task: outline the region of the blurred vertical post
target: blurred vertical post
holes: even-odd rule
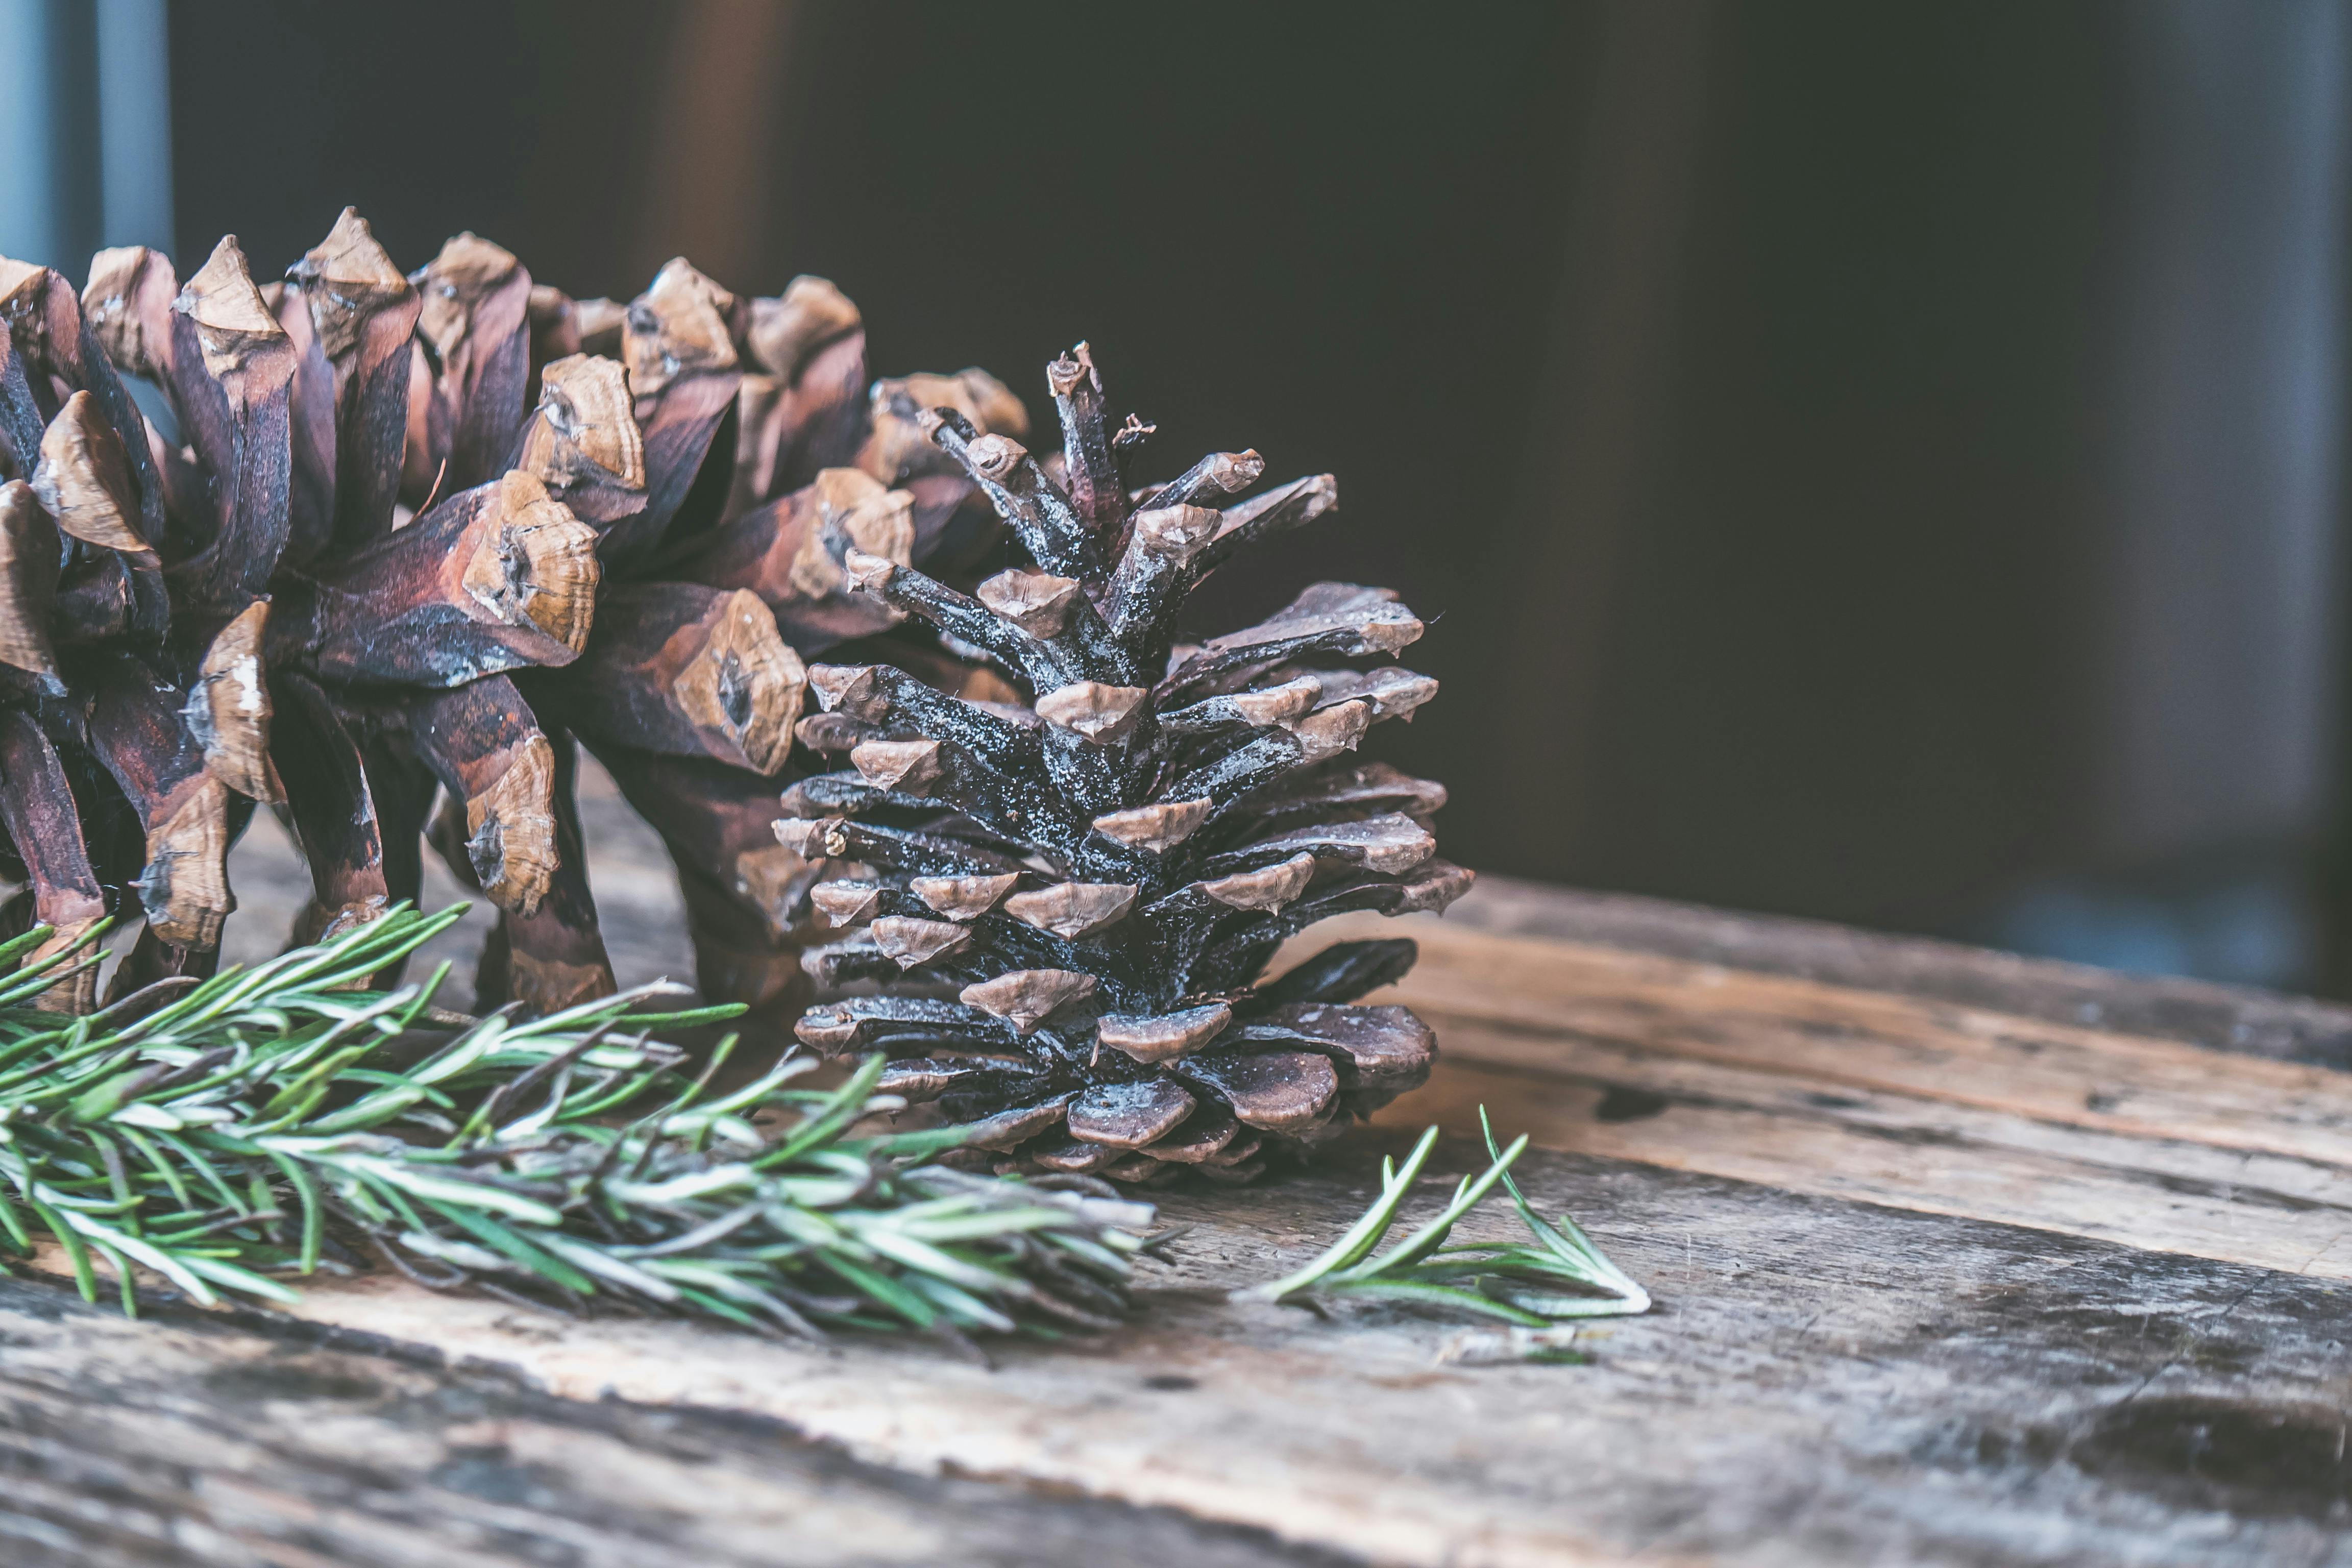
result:
[[[1609,679],[1610,611],[1618,595],[1621,554],[1664,454],[1675,321],[1705,147],[1710,32],[1719,24],[1709,0],[1607,0],[1596,9],[1592,93],[1564,191],[1566,247],[1543,340],[1507,555],[1496,563],[1505,598],[1496,711],[1526,716],[1489,795],[1506,806],[1521,872],[1559,879],[1578,876],[1600,826],[1593,821],[1598,702]]]
[[[0,146],[9,150],[0,160],[0,255],[46,257],[58,248],[52,204],[47,102],[44,87],[47,72],[47,6],[37,0],[0,0]]]
[[[78,280],[99,246],[140,243],[168,248],[173,242],[166,5],[161,0],[0,0],[0,255],[52,266]]]
[[[2136,98],[2117,303],[2107,677],[2113,735],[2103,828],[2110,855],[2139,860],[2219,840],[2274,838],[2307,832],[2326,805],[2335,687],[2334,582],[2342,416],[2340,295],[2344,286],[2344,12],[2330,0],[2247,7],[2224,0],[2158,0],[2126,9],[2127,76]]]
[[[111,247],[142,245],[170,252],[174,247],[167,0],[96,0],[98,119],[100,130],[102,244]]]
[[[780,87],[798,10],[790,0],[741,5],[738,0],[686,0],[674,7],[652,132],[653,141],[639,223],[636,276],[646,279],[671,256],[683,255],[702,271],[732,289],[775,292],[784,280],[752,277],[769,215]]]
[[[78,278],[100,232],[98,150],[94,85],[96,43],[93,14],[86,0],[0,0],[0,146],[7,150],[0,163],[0,256],[60,267]]]
[[[2340,556],[2347,26],[2336,0],[2243,6],[2228,0],[2153,0],[2120,11],[2130,113],[2113,329],[2110,512],[2098,541],[2103,735],[2090,858],[2162,879],[2187,937],[2182,955],[2155,964],[2278,984],[2310,983],[2309,858],[2335,812]]]

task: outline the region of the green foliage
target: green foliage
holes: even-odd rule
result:
[[[228,1296],[290,1301],[287,1279],[381,1258],[435,1289],[472,1288],[582,1310],[595,1303],[722,1321],[758,1331],[814,1337],[826,1328],[1054,1332],[1117,1325],[1149,1205],[922,1164],[959,1133],[852,1136],[864,1114],[898,1103],[873,1094],[879,1057],[830,1091],[793,1087],[815,1063],[789,1054],[743,1088],[712,1090],[734,1037],[692,1078],[683,1050],[653,1041],[652,1031],[719,1022],[741,1009],[643,1010],[684,988],[657,983],[530,1022],[502,1013],[453,1030],[427,1004],[446,972],[390,993],[358,988],[460,917],[462,908],[428,917],[404,908],[328,942],[167,994],[159,988],[88,1018],[35,1011],[26,1004],[90,952],[17,967],[43,931],[0,946],[0,1247],[24,1258],[46,1237],[93,1300],[101,1264],[118,1279],[124,1310],[135,1310],[134,1269],[148,1269],[201,1304]]]
[[[1372,1255],[1398,1222],[1402,1206],[1439,1137],[1436,1127],[1427,1129],[1401,1168],[1383,1159],[1381,1194],[1354,1226],[1320,1257],[1288,1277],[1238,1293],[1242,1299],[1303,1304],[1319,1300],[1375,1300],[1465,1310],[1536,1331],[1580,1319],[1638,1314],[1652,1305],[1647,1291],[1614,1264],[1570,1217],[1549,1223],[1536,1213],[1508,1172],[1528,1145],[1526,1136],[1499,1150],[1482,1106],[1481,1120],[1491,1163],[1476,1176],[1464,1176],[1444,1209],[1382,1254]],[[1447,1243],[1452,1228],[1499,1183],[1507,1193],[1534,1243]]]

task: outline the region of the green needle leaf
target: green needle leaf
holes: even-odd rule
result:
[[[457,919],[402,907],[326,942],[85,1018],[65,1019],[15,1005],[55,983],[62,960],[10,971],[34,943],[0,943],[0,1230],[19,1252],[32,1252],[37,1226],[55,1241],[85,1296],[95,1300],[94,1257],[118,1270],[125,1311],[136,1310],[135,1273],[147,1269],[194,1300],[296,1299],[277,1273],[315,1274],[325,1256],[385,1255],[443,1287],[487,1282],[575,1306],[584,1298],[805,1337],[831,1328],[989,1330],[1047,1336],[1113,1323],[1150,1209],[922,1165],[968,1135],[959,1127],[852,1141],[885,1064],[871,1058],[829,1093],[793,1087],[812,1064],[790,1055],[739,1088],[705,1099],[737,1037],[696,1066],[649,1031],[736,1017],[740,1007],[676,1008],[677,986],[646,986],[533,1021],[501,1013],[429,1039],[434,981],[384,994],[363,987]],[[629,1127],[604,1120],[649,1096],[667,1103]]]
[[[1568,1218],[1552,1226],[1537,1215],[1509,1172],[1529,1144],[1524,1136],[1498,1149],[1483,1105],[1479,1112],[1491,1163],[1480,1173],[1457,1181],[1452,1197],[1438,1214],[1383,1255],[1370,1256],[1394,1226],[1407,1194],[1438,1140],[1438,1128],[1428,1128],[1400,1171],[1383,1161],[1381,1193],[1359,1220],[1323,1255],[1291,1276],[1234,1292],[1235,1300],[1300,1303],[1349,1300],[1392,1302],[1472,1313],[1534,1330],[1587,1318],[1636,1314],[1650,1310],[1651,1298]],[[1502,1184],[1537,1244],[1448,1243],[1452,1229],[1498,1184]],[[1582,1288],[1591,1294],[1561,1289],[1562,1284]]]
[[[1378,1246],[1394,1222],[1399,1207],[1438,1141],[1439,1131],[1434,1125],[1424,1131],[1400,1172],[1384,1158],[1382,1193],[1353,1226],[1318,1258],[1293,1275],[1237,1293],[1237,1299],[1271,1301],[1285,1300],[1308,1289],[1326,1276],[1351,1265]]]

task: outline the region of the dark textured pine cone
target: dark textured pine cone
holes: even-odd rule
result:
[[[826,711],[801,723],[804,742],[848,754],[852,769],[805,779],[787,792],[778,834],[797,856],[843,865],[808,895],[820,916],[855,932],[804,957],[824,989],[878,981],[878,994],[838,994],[802,1018],[799,1037],[825,1052],[890,1051],[885,1089],[984,1126],[975,1144],[1003,1166],[1151,1181],[1192,1168],[1215,1180],[1248,1180],[1271,1154],[1300,1152],[1426,1078],[1435,1047],[1429,1029],[1402,1007],[1347,1005],[1410,968],[1415,946],[1404,940],[1341,943],[1270,982],[1261,973],[1282,941],[1328,915],[1443,909],[1469,886],[1471,874],[1434,858],[1429,822],[1444,791],[1351,753],[1371,722],[1411,714],[1436,684],[1389,662],[1423,626],[1389,591],[1318,583],[1269,621],[1193,646],[1172,647],[1178,613],[1206,574],[1246,547],[1320,517],[1337,503],[1328,474],[1252,493],[1265,465],[1254,452],[1212,454],[1169,483],[1130,495],[1123,472],[1146,428],[1107,426],[1099,379],[1084,345],[1049,367],[1064,449],[1046,464],[946,405],[924,415],[933,441],[962,464],[1037,566],[992,575],[970,597],[901,563],[858,552],[845,556],[853,584],[1003,672],[1021,702],[950,698],[890,665],[814,665],[809,682]]]
[[[419,894],[420,832],[444,793],[435,845],[499,908],[477,998],[549,1009],[614,989],[588,887],[572,788],[578,737],[599,754],[677,858],[707,993],[791,1007],[804,986],[786,919],[813,875],[772,833],[811,653],[899,618],[849,589],[840,563],[853,548],[909,563],[946,540],[973,546],[975,487],[919,436],[910,387],[994,428],[1025,428],[1018,402],[982,373],[867,384],[858,311],[824,279],[801,278],[778,299],[738,299],[678,260],[627,307],[538,288],[514,256],[468,233],[405,278],[352,212],[279,284],[257,288],[232,238],[182,288],[167,258],[142,248],[101,252],[80,295],[51,270],[0,260],[0,873],[26,883],[0,924],[50,923],[59,946],[118,909],[147,919],[115,989],[213,969],[231,900],[225,858],[260,801],[287,819],[314,881],[295,940],[311,940]],[[150,429],[126,381],[152,384],[184,445]],[[88,973],[51,992],[47,1005],[86,1011],[97,999]]]

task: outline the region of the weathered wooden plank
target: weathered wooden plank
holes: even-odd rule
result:
[[[164,1472],[205,1508],[230,1498],[248,1433],[268,1444],[270,1556],[242,1542],[199,1562],[665,1562],[663,1529],[697,1562],[812,1562],[822,1530],[717,1534],[734,1499],[795,1512],[801,1448],[707,1411],[742,1411],[919,1478],[987,1476],[1011,1487],[1131,1510],[1137,1543],[1041,1521],[1034,1561],[1222,1561],[1170,1529],[1225,1525],[1274,1531],[1292,1549],[1397,1563],[2352,1563],[2352,1479],[2342,1411],[2352,1403],[2346,1084],[2309,1064],[2352,1062],[2352,1013],[2292,999],[2107,975],[1897,939],[1491,882],[1430,929],[1375,923],[1423,938],[1425,958],[1402,992],[1440,1026],[1445,1064],[1392,1120],[1462,1126],[1477,1103],[1578,1154],[1530,1156],[1527,1177],[1543,1205],[1574,1211],[1659,1297],[1658,1313],[1593,1331],[1591,1366],[1468,1366],[1437,1356],[1455,1327],[1389,1309],[1334,1320],[1224,1302],[1223,1291],[1295,1264],[1340,1229],[1368,1196],[1376,1129],[1311,1173],[1252,1190],[1167,1195],[1168,1217],[1196,1224],[1117,1343],[1010,1350],[992,1373],[906,1345],[855,1344],[824,1354],[670,1323],[543,1320],[378,1279],[314,1289],[301,1325],[74,1327],[41,1342],[55,1389],[23,1419],[74,1476],[27,1514],[98,1563],[184,1560],[70,1531]],[[469,1382],[411,1359],[401,1373],[439,1380],[399,1404],[303,1411],[192,1363],[116,1405],[115,1351],[150,1334],[197,1336],[201,1363],[215,1334],[316,1348],[321,1325],[509,1369],[535,1386],[531,1435],[498,1454],[544,1489],[502,1498],[494,1521],[457,1486],[467,1438],[418,1442],[418,1400],[486,1397]],[[591,777],[583,792],[615,966],[624,982],[690,969],[658,847]],[[261,823],[231,866],[245,909],[229,939],[274,951],[266,903],[305,884]],[[668,1449],[631,1491],[601,1455],[712,1420],[754,1436],[677,1481]],[[956,1484],[908,1504],[971,1561],[992,1562],[1003,1517],[953,1514]],[[409,1521],[423,1555],[392,1556],[383,1519]],[[0,1296],[0,1334],[35,1342],[12,1295]],[[173,1434],[184,1419],[215,1436],[220,1456]],[[0,1412],[15,1398],[16,1350],[0,1361]],[[345,1529],[323,1548],[282,1520]]]
[[[315,1289],[303,1311],[311,1320],[511,1369],[555,1396],[743,1410],[916,1475],[983,1477],[1276,1531],[1287,1540],[1391,1563],[1831,1563],[2250,1564],[2352,1563],[2352,1468],[2340,1449],[2352,1358],[2342,1330],[2352,1292],[2306,1278],[1607,1161],[1537,1154],[1524,1173],[1540,1205],[1571,1210],[1659,1296],[1658,1312],[1594,1331],[1590,1366],[1470,1366],[1437,1358],[1455,1327],[1395,1310],[1350,1310],[1328,1322],[1292,1310],[1226,1304],[1223,1289],[1293,1265],[1333,1235],[1370,1193],[1371,1150],[1357,1143],[1323,1170],[1257,1190],[1175,1195],[1168,1217],[1197,1223],[1129,1332],[1112,1344],[1009,1349],[992,1371],[905,1345],[850,1344],[831,1354],[678,1325],[623,1320],[572,1323],[380,1281]],[[322,1429],[388,1498],[450,1460],[389,1416],[357,1409]],[[291,1419],[231,1375],[210,1413],[226,1442],[248,1428],[284,1443]],[[709,1489],[674,1506],[701,1531],[749,1486],[730,1457]],[[572,1416],[543,1414],[548,1430],[509,1444],[507,1457],[562,1454]],[[615,1484],[614,1508],[659,1509],[667,1479]],[[76,1342],[52,1339],[47,1352],[70,1378]],[[571,1506],[559,1487],[511,1521]],[[1508,1220],[1481,1215],[1471,1232],[1497,1237]],[[1458,1171],[1473,1151],[1449,1143],[1440,1161]],[[1162,1561],[1142,1545],[1103,1561]],[[608,1430],[583,1413],[592,1449]]]
[[[1645,1049],[1858,1089],[1907,1093],[2105,1132],[2323,1160],[2352,1157],[2352,1075],[2308,1065],[2247,1058],[2162,1038],[2046,1022],[2006,1012],[1559,941],[1496,935],[1429,918],[1346,917],[1312,930],[1302,943],[1410,934],[1422,943],[1422,958],[1398,994],[1444,1015],[1540,1037],[1621,1041]]]
[[[1495,1068],[1458,1058],[1409,1106],[1376,1119],[1475,1131],[1480,1105],[1489,1106],[1504,1136],[1528,1131],[1547,1145],[1942,1215],[1983,1218],[2158,1250],[2281,1268],[2328,1279],[2352,1279],[2352,1173],[2326,1170],[2332,1203],[2228,1179],[2179,1173],[2186,1160],[2156,1162],[2145,1145],[2092,1136],[2063,1140],[2060,1152],[2021,1147],[2036,1125],[1886,1096],[1838,1096],[1835,1110],[1818,1109],[1819,1095],[1762,1074],[1660,1072],[1657,1058],[1596,1059],[1602,1052],[1576,1052],[1575,1068],[1594,1072],[1590,1079]]]
[[[865,1464],[764,1422],[720,1414],[556,1400],[490,1368],[449,1369],[437,1355],[352,1336],[256,1331],[192,1320],[131,1323],[68,1300],[52,1285],[0,1280],[0,1562],[45,1568],[638,1568],[688,1563],[714,1568],[959,1563],[1084,1565],[1141,1560],[1239,1568],[1330,1563],[1328,1554],[1162,1510],[1034,1493],[1016,1485],[910,1476]]]
[[[1483,877],[1475,893],[1447,912],[1449,921],[1498,933],[1539,936],[1817,980],[1853,988],[1947,1001],[2021,1016],[2186,1041],[2218,1049],[2352,1068],[2352,1005],[2177,978],[2133,975],[1921,938],[1895,936],[1811,921],[1744,913],[1629,895],[1591,892],[1499,877]]]
[[[1444,1054],[1429,1089],[1392,1108],[1382,1120],[1473,1132],[1480,1103],[1491,1105],[1506,1135],[1527,1131],[1541,1144],[1940,1213],[1979,1217],[2336,1279],[2352,1278],[2352,1076],[2310,1065],[2262,1059],[1962,1005],[1594,945],[1480,931],[1431,920],[1349,919],[1317,928],[1296,945],[1299,954],[1327,942],[1409,931],[1422,944],[1422,960],[1402,984],[1373,999],[1406,1002],[1436,1027]]]

